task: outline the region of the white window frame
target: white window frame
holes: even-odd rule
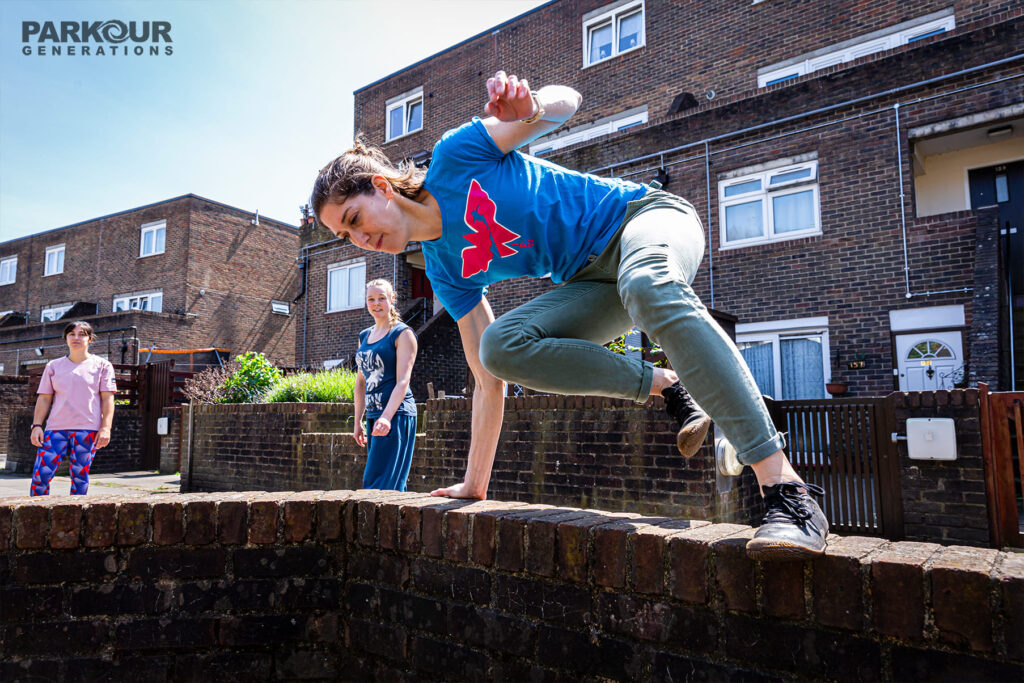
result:
[[[140,231],[140,241],[139,258],[157,255],[165,253],[166,239],[166,219],[142,224]],[[152,250],[148,252],[145,249],[146,236],[151,233],[153,234],[153,241]],[[164,238],[164,245],[158,252],[156,249],[157,241],[157,237],[162,231]]]
[[[828,383],[831,379],[829,333],[827,316],[769,321],[757,323],[736,324],[736,345],[746,343],[771,342],[773,359],[773,382],[777,394],[774,398],[781,399],[782,383],[780,340],[813,337],[821,337],[822,365],[824,382]],[[823,385],[822,394],[827,396]]]
[[[285,301],[271,300],[271,309],[272,313],[286,316],[290,315],[290,306],[289,302]]]
[[[536,141],[529,146],[529,154],[536,156],[546,154],[571,145],[601,137],[616,132],[647,123],[648,119],[648,112],[646,107],[639,110],[631,110],[604,120],[570,129],[555,137],[547,136]]]
[[[66,244],[62,244],[54,245],[46,248],[45,252],[44,267],[44,277],[53,275],[62,274],[64,270],[65,250]],[[51,264],[51,255],[54,261]]]
[[[771,168],[747,175],[732,177],[719,181],[719,214],[720,250],[736,249],[754,245],[798,239],[822,234],[821,225],[817,161],[810,161]],[[786,232],[776,235],[774,231],[774,213],[771,200],[776,197],[807,191],[812,190],[814,227],[810,229]],[[726,209],[731,206],[758,200],[762,200],[762,235],[758,237],[727,241]],[[810,177],[793,180],[770,188],[769,183],[772,177],[806,168],[810,168],[811,173]],[[761,184],[761,189],[729,197],[725,196],[726,188],[749,182],[759,180]]]
[[[154,312],[162,312],[162,290],[154,290],[150,291],[116,296],[112,300],[112,312],[120,312],[134,310],[142,310]],[[118,308],[120,303],[123,308]]]
[[[582,69],[606,62],[618,56],[643,48],[646,42],[646,15],[645,0],[629,0],[614,5],[609,8],[602,8],[583,16],[582,33],[582,46],[583,56]],[[623,18],[636,12],[638,9],[641,16],[639,39],[637,45],[620,51],[618,48],[620,23]],[[612,31],[611,50],[608,56],[594,61],[590,61],[590,41],[592,33],[607,24],[611,25]]]
[[[928,34],[953,31],[957,25],[952,10],[919,17],[919,18],[858,37],[829,48],[814,51],[805,55],[761,69],[758,74],[758,87],[766,87],[832,66],[856,60],[861,57],[902,46],[924,37]]]
[[[13,309],[11,310],[0,311],[0,318],[2,318],[7,315],[13,312]]]
[[[386,102],[385,120],[386,134],[386,142],[402,138],[422,130],[425,112],[425,108],[422,85],[420,87],[391,99]],[[401,107],[403,113],[403,133],[394,136],[391,124],[391,112]],[[411,105],[418,102],[421,106],[420,127],[412,130],[408,130]]]
[[[18,257],[16,255],[0,259],[0,285],[15,284],[17,276],[17,265]]]
[[[366,259],[357,259],[329,265],[327,271],[325,313],[333,313],[343,311],[356,310],[362,308],[365,304]],[[364,289],[354,302],[352,292],[346,292],[346,303],[331,309],[331,274],[342,270],[349,271],[362,267]],[[345,280],[347,288],[350,275],[347,274]]]
[[[73,303],[69,303],[48,306],[41,309],[40,322],[50,322],[58,320],[73,307]]]

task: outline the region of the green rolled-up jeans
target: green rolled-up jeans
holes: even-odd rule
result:
[[[622,225],[605,250],[561,287],[545,293],[500,317],[483,332],[479,356],[485,368],[495,376],[542,392],[627,398],[643,404],[649,397],[653,380],[652,364],[612,352],[602,346],[637,325],[662,347],[683,385],[720,428],[737,451],[740,463],[753,464],[784,448],[785,438],[775,429],[753,377],[732,341],[712,318],[691,287],[705,249],[704,231],[694,208],[687,201],[663,191],[651,190],[645,197],[629,203]]]

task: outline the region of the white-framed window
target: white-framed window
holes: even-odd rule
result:
[[[143,310],[155,312],[162,312],[162,291],[153,291],[119,296],[113,298],[112,309],[115,312],[131,310]]]
[[[143,224],[141,227],[140,240],[140,247],[139,258],[164,253],[165,249],[166,219]]]
[[[736,343],[762,394],[781,400],[826,398],[825,383],[830,380],[828,325],[828,317],[816,317],[745,324],[738,324],[736,328]]]
[[[758,87],[764,87],[796,78],[802,75],[832,66],[855,60],[861,57],[897,47],[952,30],[957,26],[951,9],[935,13],[864,35],[856,38],[760,69],[758,73]]]
[[[364,304],[366,275],[366,265],[364,260],[359,260],[330,265],[327,271],[327,313],[361,308]]]
[[[414,90],[398,96],[387,101],[386,106],[386,140],[389,141],[420,130],[423,126],[423,89],[420,87]]]
[[[42,308],[40,318],[41,322],[46,322],[59,320],[72,307],[73,303],[65,303]]]
[[[573,128],[563,132],[556,137],[550,135],[533,142],[529,147],[529,153],[534,156],[542,156],[558,149],[647,123],[648,119],[648,112],[646,106],[638,109],[633,109],[618,115],[589,124]]]
[[[45,248],[45,261],[44,276],[48,276],[63,273],[64,267],[65,245],[61,244]]]
[[[286,315],[290,315],[290,306],[288,301],[282,301],[272,300],[271,305],[272,313],[277,314]]]
[[[5,367],[4,363],[0,363],[0,374],[3,374],[5,369]]]
[[[721,248],[727,249],[821,234],[816,160],[772,169],[719,181],[719,193]]]
[[[4,311],[0,311],[0,318],[2,318],[6,315],[13,312],[13,310],[6,310]]]
[[[16,280],[18,256],[13,256],[0,259],[0,285],[14,284]]]
[[[645,46],[645,12],[643,0],[614,3],[610,8],[601,8],[584,15],[582,28],[583,36],[583,68],[605,61],[619,55]]]

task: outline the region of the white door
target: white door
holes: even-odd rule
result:
[[[950,332],[919,332],[897,335],[896,339],[899,379],[899,390],[904,391],[927,391],[941,389],[952,389],[961,380],[964,369],[962,345],[962,334],[958,331]]]

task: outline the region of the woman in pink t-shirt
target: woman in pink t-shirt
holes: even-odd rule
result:
[[[88,489],[89,469],[97,450],[109,445],[116,389],[113,366],[105,359],[89,354],[88,349],[95,336],[92,326],[88,322],[79,321],[68,324],[64,330],[64,337],[69,349],[68,355],[51,361],[44,370],[39,387],[30,442],[38,448],[31,486],[31,496],[48,495],[50,483],[64,456],[69,455],[72,480],[70,495],[85,495]]]

